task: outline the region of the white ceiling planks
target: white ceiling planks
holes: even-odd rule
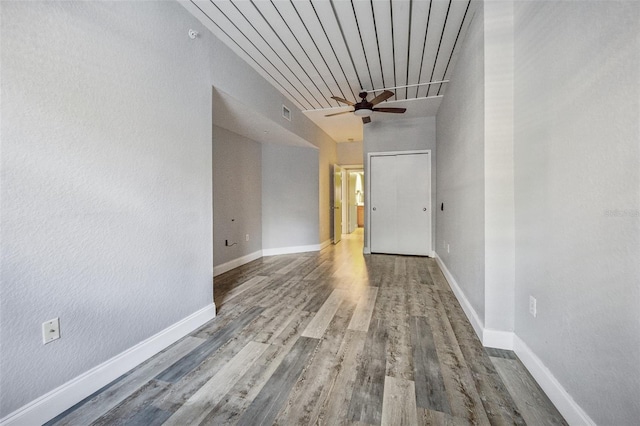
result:
[[[356,72],[358,81],[353,90],[361,91],[359,89],[374,90],[374,84],[368,59],[365,54],[363,42],[361,35],[360,23],[356,18],[351,1],[336,1],[330,3],[332,7],[341,32],[344,36],[344,40],[348,51],[349,59],[352,63]],[[325,4],[329,2],[316,2]]]
[[[435,63],[440,55],[439,48],[445,22],[448,18],[448,12],[451,1],[436,1],[431,3],[431,9],[428,21],[426,44],[423,59],[421,66],[420,79],[421,82],[437,81],[441,78],[434,79]],[[416,97],[426,97],[429,90],[429,86],[421,86],[418,91]]]
[[[356,71],[354,62],[351,59],[351,54],[348,47],[347,40],[343,37],[340,25],[335,14],[332,1],[320,0],[311,0],[311,3],[319,19],[323,25],[335,54],[339,60],[340,65],[344,75],[353,94],[357,95],[360,89],[360,75],[367,70]]]
[[[389,1],[372,1],[372,7],[375,20],[375,25],[374,29],[377,29],[377,34],[373,34],[377,37],[377,42],[381,57],[383,76],[385,82],[384,87],[396,87],[396,76],[392,32],[391,6]]]
[[[326,93],[326,85],[323,86],[322,81],[317,78],[313,78],[318,74],[304,48],[297,40],[290,30],[286,21],[274,4],[264,1],[251,3],[246,1],[238,4],[245,7],[248,14],[252,12],[250,5],[257,11],[264,22],[270,28],[267,32],[271,45],[278,46],[282,56],[289,58],[289,62],[293,61],[299,68],[302,72],[298,74],[299,79],[302,81],[303,85],[309,89],[311,94],[319,103],[321,108],[332,106]]]
[[[442,95],[447,84],[440,84],[415,86],[419,83],[444,80],[452,74],[457,52],[473,14],[475,0],[184,0],[185,7],[298,107],[305,111],[318,111],[307,115],[337,140],[341,141],[340,132],[329,131],[332,120],[316,120],[320,115],[344,110],[344,106],[331,98],[336,96],[352,101],[359,101],[359,91],[375,92],[368,96],[378,95],[382,89],[410,85],[414,86],[393,89],[395,95],[389,102],[418,99]],[[361,126],[361,120],[352,120],[353,125]],[[415,108],[419,103],[410,103],[407,108]],[[346,128],[346,116],[340,127]],[[358,132],[350,131],[350,139]],[[384,116],[378,112],[373,119]],[[432,113],[434,109],[430,107],[425,109]]]
[[[299,17],[297,10],[291,2],[281,1],[272,3],[270,2],[259,2],[260,9],[267,9],[267,5],[272,5],[274,10],[281,19],[281,23],[275,26],[284,25],[290,33],[296,47],[294,52],[301,52],[297,55],[305,56],[311,65],[313,70],[310,74],[311,79],[316,81],[326,98],[328,94],[340,93],[341,89],[336,78],[332,74],[328,64],[322,55],[310,31]],[[340,105],[329,97],[328,106],[332,107]],[[297,18],[299,19],[291,19],[291,17]]]
[[[344,67],[348,65],[344,59],[346,50],[342,41],[338,45],[339,50],[342,45],[342,60],[333,44],[337,39],[333,36],[333,42],[330,36],[330,30],[326,27],[335,19],[332,13],[328,15],[329,23],[321,21],[317,10],[311,1],[296,1],[291,3],[298,13],[296,16],[310,32],[323,58],[327,61],[330,73],[337,81],[341,89],[340,95],[335,93],[331,95],[340,96],[349,99],[355,96],[354,92],[349,83],[354,77],[354,72],[351,68],[350,74],[351,78],[347,77],[347,73]]]
[[[424,82],[420,73],[422,63],[425,50],[427,30],[429,21],[429,13],[431,9],[431,2],[427,1],[414,1],[412,8],[412,14],[413,14],[409,56],[409,82],[416,83],[421,81]],[[418,87],[406,88],[408,98],[413,98],[417,97]]]
[[[394,86],[402,86],[407,85],[408,63],[408,59],[407,54],[409,50],[409,35],[412,21],[410,13],[414,2],[403,0],[391,0],[390,4],[392,20],[392,39],[394,44],[395,66],[395,73],[396,77]],[[398,89],[394,99],[399,100],[407,99],[406,97],[407,89]]]
[[[452,4],[449,18],[447,22],[448,27],[443,35],[443,40],[441,50],[444,54],[438,61],[436,65],[436,76],[442,76],[442,80],[447,80],[450,75],[451,67],[453,60],[461,42],[460,38],[463,29],[467,27],[473,15],[469,11],[471,4],[465,1],[455,0]],[[429,87],[429,95],[441,95],[444,91],[445,85],[440,84]],[[457,29],[457,32],[452,30]]]
[[[357,20],[364,51],[366,56],[371,78],[373,82],[373,86],[367,90],[379,89],[385,87],[385,83],[383,75],[382,58],[378,45],[378,38],[376,25],[374,18],[373,3],[368,0],[355,0],[352,4]],[[376,95],[382,93],[378,91],[373,94]]]

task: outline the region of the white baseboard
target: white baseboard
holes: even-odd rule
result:
[[[257,251],[249,254],[232,260],[217,266],[213,267],[213,275],[214,277],[233,269],[243,265],[252,261],[258,259],[264,255],[262,249]]]
[[[315,245],[295,246],[278,248],[264,249],[262,250],[263,256],[270,256],[288,254],[308,252],[315,251],[321,251],[321,244],[313,244]]]
[[[331,245],[331,239],[328,239],[326,240],[320,244],[320,250],[322,250]]]
[[[484,321],[481,320],[462,290],[436,251],[435,258],[438,264],[450,286],[476,333],[480,340],[483,341],[484,333]]]
[[[514,351],[561,414],[570,425],[594,425],[596,424],[573,399],[551,372],[528,346],[516,335],[514,337]]]
[[[0,420],[0,426],[41,425],[68,409],[138,365],[190,333],[216,316],[216,305],[212,303],[154,335],[53,390],[22,407]]]
[[[513,332],[489,329],[485,329],[483,322],[472,307],[470,303],[442,260],[436,253],[436,260],[439,266],[477,334],[485,347],[513,350],[568,423],[572,425],[595,425],[595,423],[573,399],[551,372],[528,346]]]

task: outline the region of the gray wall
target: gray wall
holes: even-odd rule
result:
[[[363,142],[361,141],[359,142],[351,142],[337,143],[337,160],[338,164],[343,165],[358,165],[363,164]]]
[[[576,401],[598,425],[637,425],[640,410],[640,213],[640,2],[515,2],[515,119],[516,333],[533,350]],[[538,318],[529,315],[527,307],[529,294],[537,298]]]
[[[255,252],[262,249],[262,149],[261,144],[214,125],[213,132],[213,265],[216,266]],[[236,244],[232,246],[225,246],[225,240]],[[244,237],[249,233],[249,241]]]
[[[262,148],[262,211],[263,249],[272,249],[320,244],[319,236],[318,221],[319,212],[318,207],[319,201],[317,192],[319,183],[318,175],[315,171],[318,166],[318,149],[298,147],[263,143]]]
[[[202,45],[191,41],[185,34],[194,21],[175,3],[139,2],[109,3],[101,2],[2,2],[1,20],[2,102],[1,146],[2,152],[0,193],[2,219],[0,365],[0,417],[142,341],[212,302],[211,269],[212,250],[211,91],[207,54]],[[41,322],[60,316],[62,339],[42,345]]]
[[[482,8],[478,8],[461,48],[454,72],[437,116],[437,152],[436,250],[480,317],[484,319],[485,301],[484,285],[485,267],[484,202],[484,101],[484,25]],[[444,211],[439,210],[444,202]]]
[[[432,161],[431,168],[432,175],[431,180],[432,207],[435,211],[436,201],[436,171],[437,167],[436,140],[436,121],[434,117],[397,119],[385,121],[374,121],[364,126],[363,158],[365,174],[365,188],[367,187],[366,181],[369,180],[367,159],[368,153],[398,151],[425,150],[431,150],[431,157]],[[432,213],[432,249],[436,249],[435,243],[436,215]],[[365,229],[369,229],[369,217],[365,199]],[[368,232],[366,232],[364,242],[365,251],[368,249]]]
[[[211,89],[214,85],[237,99],[253,99],[255,109],[320,148],[308,173],[315,174],[313,223],[308,224],[317,244],[319,228],[328,239],[330,233],[328,164],[335,159],[335,143],[277,91],[176,2],[1,2],[2,118],[2,180],[0,184],[2,224],[1,291],[1,417],[149,337],[212,302],[212,144]],[[63,339],[45,346],[41,345],[41,322],[60,316]],[[281,104],[291,106],[292,122],[280,119]],[[199,32],[197,40],[187,38],[190,27]]]

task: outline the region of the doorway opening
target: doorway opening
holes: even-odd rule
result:
[[[345,165],[339,166],[340,174],[340,178],[334,177],[334,182],[341,181],[339,191],[336,188],[334,194],[340,197],[340,204],[342,207],[339,218],[336,217],[334,222],[339,228],[334,230],[339,230],[341,234],[341,238],[350,239],[362,239],[365,223],[364,219],[365,215],[365,190],[364,169],[362,165]]]

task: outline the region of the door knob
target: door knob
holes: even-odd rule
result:
[[[372,207],[374,208],[371,210],[376,211],[376,207]]]
[[[424,208],[423,207],[423,211],[426,211],[428,209]]]

